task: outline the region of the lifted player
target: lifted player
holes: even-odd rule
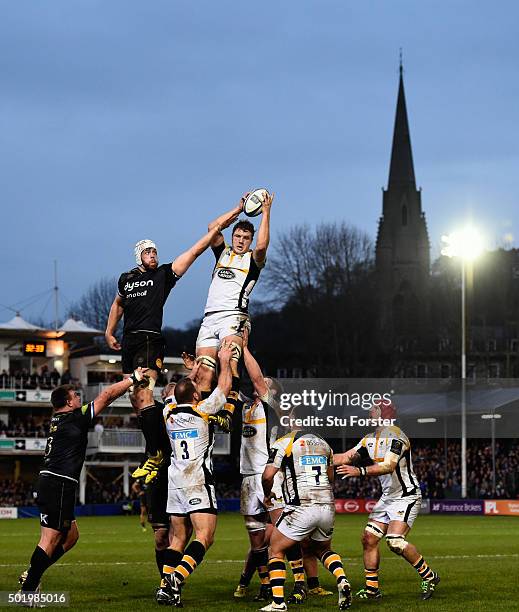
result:
[[[348,609],[351,604],[351,587],[345,575],[341,557],[331,550],[331,539],[334,525],[335,509],[332,485],[334,475],[332,450],[325,440],[316,434],[293,431],[278,440],[274,444],[262,478],[266,506],[270,505],[273,494],[272,489],[276,473],[281,469],[285,475],[282,487],[285,507],[271,534],[268,569],[273,596],[273,602],[261,609],[265,612],[283,611],[287,609],[284,597],[284,587],[286,572],[284,556],[294,545],[309,537],[315,555],[319,557],[325,568],[336,577],[339,596],[338,605],[341,610]]]
[[[204,316],[196,342],[196,356],[203,366],[199,372],[201,388],[205,393],[209,393],[215,374],[217,349],[221,341],[226,339],[233,343],[235,350],[235,356],[239,359],[241,352],[243,328],[249,320],[248,309],[249,296],[265,263],[270,237],[270,213],[274,195],[267,193],[263,206],[262,215],[255,247],[251,250],[255,229],[250,221],[242,220],[235,224],[232,231],[232,245],[226,245],[222,234],[219,230],[211,239],[211,245],[216,261],[205,307]],[[236,207],[210,224],[209,230],[219,227],[225,227],[237,218],[242,210],[247,193]],[[237,371],[233,370],[233,375],[237,378]]]
[[[176,404],[169,404],[164,410],[164,416],[171,443],[171,464],[169,470],[168,499],[167,511],[170,515],[173,534],[171,543],[164,555],[164,570],[166,586],[158,589],[156,599],[159,604],[181,607],[180,590],[184,582],[202,561],[207,550],[213,543],[217,517],[217,509],[212,468],[212,452],[214,441],[214,423],[218,421],[219,413],[233,410],[233,406],[228,404],[227,399],[232,383],[231,366],[232,348],[224,341],[219,352],[220,371],[217,387],[206,400],[201,401],[201,395],[192,378],[184,378],[176,384],[174,393]],[[192,526],[196,537],[188,544]]]
[[[135,255],[137,266],[128,272],[123,273],[119,278],[117,294],[111,307],[105,334],[107,345],[114,350],[122,350],[122,367],[124,375],[129,375],[136,366],[150,368],[150,385],[146,390],[137,389],[131,394],[130,399],[139,419],[142,430],[146,440],[146,450],[150,458],[132,474],[134,478],[146,478],[148,482],[156,476],[158,467],[163,457],[164,426],[160,401],[156,404],[153,397],[153,390],[158,374],[162,369],[164,354],[164,340],[161,332],[164,306],[171,290],[192,264],[220,235],[220,231],[232,222],[232,217],[223,215],[218,223],[212,224],[207,234],[189,249],[180,255],[171,263],[159,265],[157,249],[155,243],[150,240],[140,240],[135,247]],[[124,314],[123,338],[120,345],[115,336],[117,325]]]
[[[390,551],[401,556],[413,566],[421,578],[422,599],[426,600],[432,597],[440,578],[427,564],[415,546],[405,539],[419,513],[421,502],[421,493],[412,465],[410,441],[399,427],[380,427],[366,436],[354,447],[344,453],[335,455],[334,464],[339,466],[336,473],[349,477],[362,477],[375,476],[379,477],[382,489],[382,495],[370,515],[362,539],[366,586],[356,594],[361,599],[381,599],[378,579],[380,556],[379,547],[380,539],[385,536]],[[373,406],[369,413],[369,418],[396,419],[396,412],[393,406],[382,403]]]
[[[73,385],[61,385],[51,392],[51,402],[54,409],[42,467],[39,474],[37,499],[40,515],[40,539],[31,557],[29,570],[20,576],[21,592],[33,592],[37,590],[43,573],[77,542],[79,534],[74,512],[78,482],[85,458],[88,439],[88,431],[93,425],[95,417],[115,400],[127,392],[130,386],[143,386],[149,384],[149,379],[142,368],[138,368],[130,377],[105,389],[90,403],[81,406],[81,395]]]

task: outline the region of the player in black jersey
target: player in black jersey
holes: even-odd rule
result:
[[[88,431],[93,425],[95,417],[116,399],[124,394],[132,386],[144,386],[149,384],[149,378],[142,368],[137,368],[130,377],[103,390],[96,400],[81,406],[81,396],[72,385],[63,385],[54,389],[51,395],[51,403],[54,408],[42,468],[39,474],[37,499],[40,515],[40,539],[32,555],[28,571],[21,576],[22,590],[32,592],[37,590],[41,577],[47,568],[54,563],[78,541],[79,533],[74,515],[77,486],[84,461],[88,439]]]
[[[140,240],[135,247],[136,267],[120,276],[117,293],[110,310],[105,335],[108,346],[114,350],[122,350],[122,365],[123,373],[129,376],[136,366],[150,369],[150,384],[148,388],[135,390],[129,397],[137,414],[146,442],[146,450],[149,457],[143,466],[134,471],[133,476],[137,478],[145,478],[148,483],[156,476],[165,451],[169,453],[169,443],[165,430],[160,403],[156,404],[153,398],[153,390],[158,374],[162,369],[164,354],[164,340],[161,332],[164,306],[171,290],[192,264],[210,245],[222,229],[228,227],[237,216],[228,214],[219,217],[220,222],[210,228],[206,235],[171,263],[159,265],[158,255],[156,245],[150,240]],[[115,331],[120,320],[124,316],[123,338],[120,345],[115,335]]]

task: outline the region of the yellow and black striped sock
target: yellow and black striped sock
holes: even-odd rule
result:
[[[269,576],[273,599],[276,604],[280,604],[284,603],[284,585],[286,578],[286,569],[284,559],[278,558],[271,558],[268,563]]]
[[[416,562],[412,564],[413,566],[419,574],[422,580],[431,580],[435,575],[433,570],[427,564],[421,555]]]
[[[365,577],[366,590],[373,593],[377,592],[379,589],[379,581],[378,572],[379,572],[378,568],[372,569],[366,568],[364,569]]]
[[[346,580],[346,578],[341,557],[336,553],[330,550],[324,553],[321,558],[321,561],[326,569],[335,576],[338,584],[343,580]]]
[[[180,582],[184,582],[195,569],[203,560],[206,550],[204,546],[198,540],[193,540],[187,547],[181,560],[175,569],[175,576]]]

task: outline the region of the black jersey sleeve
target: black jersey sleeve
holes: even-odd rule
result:
[[[89,429],[93,424],[95,418],[94,405],[94,401],[92,401],[87,404],[84,404],[81,408],[81,418],[80,416],[82,426],[86,429]]]
[[[117,285],[117,291],[119,296],[124,299],[126,295],[126,291],[124,287],[126,280],[126,273],[123,273],[119,278]]]
[[[222,242],[221,244],[215,247],[211,247],[212,250],[216,260],[217,262],[224,250],[225,250],[226,246],[225,242]]]
[[[172,268],[172,262],[170,263],[164,264],[160,267],[164,269],[165,277],[165,290],[169,293],[181,277],[174,272]]]

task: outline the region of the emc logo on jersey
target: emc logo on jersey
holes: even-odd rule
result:
[[[217,275],[222,279],[229,280],[235,278],[235,274],[232,270],[224,268],[223,268],[219,270],[218,269]]]
[[[149,286],[149,285],[153,286],[153,280],[149,279],[151,280],[143,281],[127,282],[124,287],[125,292],[126,291],[131,291],[135,288]]]

